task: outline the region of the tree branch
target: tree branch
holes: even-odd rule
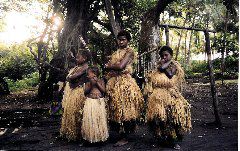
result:
[[[167,28],[166,27],[168,26],[170,28],[182,29],[189,30],[202,31],[206,31],[207,30],[209,32],[217,33],[215,32],[217,31],[208,29],[203,29],[191,27],[183,27],[174,25],[160,24],[158,25],[161,27]]]
[[[38,64],[39,64],[39,60],[36,53],[33,52],[32,48],[28,43],[27,47],[29,47],[30,51],[32,54],[34,58],[34,59],[37,63]]]

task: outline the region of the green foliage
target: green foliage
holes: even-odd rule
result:
[[[238,73],[239,69],[238,62],[239,64],[239,58],[237,54],[237,56],[231,55],[233,56],[229,56],[227,57],[225,62],[227,62],[225,64],[227,71],[234,72]]]
[[[231,56],[227,56],[225,59],[225,72],[230,74],[233,73],[238,73],[238,67],[239,69],[238,65],[239,59],[238,55],[229,55]],[[219,59],[215,59],[213,62],[213,65],[214,69],[219,69],[220,72],[221,66],[221,58],[217,58]]]
[[[238,76],[239,65],[238,67],[239,58],[238,55],[230,55],[225,58],[225,63],[224,78],[237,78]],[[200,74],[203,75],[207,75],[208,73],[208,65],[207,61],[192,61],[191,65],[192,66],[186,69],[186,73],[187,77],[190,77],[195,76]],[[221,78],[221,58],[218,58],[212,61],[212,62],[215,75],[216,80]]]
[[[32,88],[37,86],[39,82],[39,76],[37,72],[33,72],[32,74],[26,75],[20,80],[15,81],[11,79],[5,78],[6,82],[7,81],[9,88],[10,91],[12,92],[21,90],[26,89]]]
[[[227,53],[234,55],[226,57],[226,71],[238,73],[238,64],[237,66],[238,58],[238,43],[238,23],[233,20],[233,16],[228,17],[227,27],[226,24],[226,14],[227,10],[220,0],[213,1],[211,0],[188,0],[190,1],[182,0],[178,0],[170,4],[162,14],[163,16],[159,24],[163,24],[163,23],[181,26],[192,27],[193,18],[195,19],[195,23],[194,27],[203,29],[207,28],[217,30],[216,39],[212,39],[211,43],[213,42],[212,49],[219,51],[223,50],[225,43]],[[9,78],[10,83],[14,81],[23,87],[27,87],[30,84],[21,83],[22,80],[26,82],[27,75],[36,71],[36,64],[26,47],[20,46],[13,46],[10,48],[2,48],[0,45],[0,76]],[[131,32],[133,38],[132,39],[131,43],[136,49],[138,45],[139,33],[141,27],[142,15],[156,5],[158,1],[156,0],[134,0],[130,1],[124,0],[119,0],[111,2],[115,6],[114,14],[116,19],[120,19],[119,23],[121,24],[123,28]],[[104,27],[99,30],[91,24],[90,27],[83,27],[89,29],[88,36],[89,37],[90,49],[96,54],[97,62],[102,68],[107,58],[106,56],[112,53],[111,51],[115,50],[116,47],[113,35],[109,35],[110,28],[109,24],[109,20],[104,13],[100,16],[92,16],[91,23],[97,23]],[[51,2],[46,0],[14,1],[3,0],[0,7],[3,11],[1,18],[7,12],[11,10],[21,11],[23,12],[29,10],[34,3],[32,3],[38,1],[41,3]],[[198,53],[204,51],[204,36],[202,32],[194,32],[192,48],[191,49],[192,53]],[[188,68],[187,73],[203,73],[207,71],[207,63],[204,61],[199,62],[194,60],[191,67]],[[62,0],[53,2],[59,2],[59,6],[55,8],[54,12],[59,10],[60,16],[67,16],[67,11],[71,12],[70,6],[68,10],[66,5],[74,4],[78,5],[79,1],[67,1]],[[176,30],[176,32],[171,35],[170,40],[173,36],[174,38],[171,42],[171,47],[176,47],[178,38],[175,38],[180,36],[181,30]],[[94,1],[94,3],[91,3],[91,8],[97,12],[106,12],[104,8],[100,5],[95,5],[96,2],[102,3],[102,1]],[[180,46],[182,52],[179,53],[180,57],[184,57],[185,42],[184,39],[187,34],[183,34]],[[214,70],[219,73],[220,70],[220,59],[214,61]],[[6,26],[4,22],[0,20],[0,32]],[[223,32],[226,27],[226,45],[224,39],[224,34],[218,32]],[[46,53],[50,60],[52,53]],[[161,34],[164,35],[164,30],[160,30]],[[59,9],[62,7],[66,7],[65,9]],[[161,45],[165,41],[161,40]],[[35,47],[34,52],[36,52],[37,47]],[[187,43],[189,41],[187,37],[186,39]],[[186,25],[184,23],[186,19]]]
[[[207,66],[207,62],[205,61],[192,61],[191,66],[186,72],[187,73],[203,73],[207,71],[208,70]]]
[[[0,66],[0,76],[3,77],[7,77],[10,79],[14,80],[14,81],[22,79],[25,76],[32,73],[32,72],[36,71],[36,65],[31,54],[29,53],[27,49],[22,46],[11,46],[13,47],[0,49],[0,59],[1,57]]]
[[[212,47],[214,49],[218,51],[216,52],[220,52],[225,49],[226,52],[231,54],[235,54],[233,55],[236,56],[238,55],[239,46],[237,37],[236,35],[228,34],[227,32],[225,36],[222,32],[222,34],[218,34],[214,39],[211,40],[213,40]]]

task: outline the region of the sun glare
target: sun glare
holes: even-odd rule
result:
[[[53,28],[51,29],[56,31],[61,29],[62,28],[62,24],[63,22],[61,18],[62,17],[56,16],[58,15],[54,15],[53,17],[52,15],[52,24],[53,24],[51,28]]]
[[[23,42],[29,39],[38,37],[43,31],[45,27],[44,19],[47,15],[48,3],[46,3],[42,4],[37,2],[32,4],[26,12],[18,12],[13,10],[8,12],[5,12],[4,16],[2,19],[5,24],[4,28],[0,32],[0,43],[9,44],[18,44]],[[55,16],[53,19],[53,24],[54,22],[53,28],[56,29],[60,27],[62,21],[60,17]]]
[[[35,17],[28,15],[30,14],[15,12],[9,12],[6,16],[6,27],[4,31],[0,33],[0,41],[7,44],[16,43],[20,43],[30,38],[36,34],[33,30],[35,26],[35,28],[41,29],[41,23],[34,18]]]

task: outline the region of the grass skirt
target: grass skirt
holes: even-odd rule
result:
[[[172,125],[176,125],[180,126],[181,131],[190,131],[191,127],[191,121],[190,104],[183,97],[179,92],[173,89],[168,89],[158,88],[153,91],[153,93],[149,96],[148,100],[147,109],[147,113],[146,115],[147,121],[151,121],[155,119],[159,119],[159,120]]]
[[[191,122],[191,118],[190,105],[180,92],[183,84],[185,82],[184,77],[184,72],[178,62],[173,62],[177,69],[176,73],[170,80],[165,73],[162,73],[156,70],[149,73],[146,78],[146,84],[144,90],[144,95],[146,95],[148,99],[147,102],[146,120],[149,124],[151,129],[153,128],[157,137],[159,137],[162,142],[166,142],[168,143],[172,142],[176,140],[180,140],[184,132],[190,131],[192,127]]]
[[[107,114],[106,110],[105,99],[104,98],[96,99],[87,98],[83,109],[83,117],[81,131],[83,139],[84,139],[92,143],[93,142],[95,142],[106,141],[109,136],[107,122]]]
[[[166,124],[167,125],[172,125],[172,127],[178,127],[179,131],[190,131],[191,127],[191,120],[190,105],[180,92],[180,91],[185,80],[184,79],[184,72],[178,62],[173,62],[177,69],[176,75],[175,75],[170,79],[167,77],[165,73],[160,73],[162,72],[156,71],[150,72],[146,79],[147,82],[144,91],[144,95],[147,95],[148,99],[147,107],[146,120],[149,122],[156,120],[160,121]]]
[[[109,95],[109,114],[110,120],[118,123],[122,123],[124,121],[128,121],[135,120],[141,116],[141,110],[142,112],[144,102],[142,93],[136,82],[134,78],[132,78],[130,74],[124,74],[119,76],[110,78],[106,85],[107,93],[108,97]]]
[[[83,87],[77,87],[73,89],[71,89],[68,82],[67,83],[65,87],[62,105],[64,109],[63,112],[62,118],[60,131],[60,135],[67,138],[69,140],[73,140],[80,139],[81,137],[81,132],[80,132],[82,116],[82,111],[84,104],[85,99]]]

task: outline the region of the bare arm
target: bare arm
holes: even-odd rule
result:
[[[106,91],[105,82],[101,79],[97,81],[96,84],[99,89],[102,93],[105,93]]]
[[[92,87],[90,82],[87,82],[85,85],[84,93],[87,94],[89,94],[91,90]]]
[[[126,53],[126,54],[122,60],[118,63],[114,64],[107,63],[105,66],[107,69],[114,70],[123,70],[126,66],[130,60],[131,58],[132,60],[134,56],[133,52],[129,53],[130,52]]]
[[[88,69],[88,65],[83,65],[81,68],[76,71],[73,71],[75,72],[67,77],[67,81],[71,81],[76,79],[80,77],[83,73],[86,73],[84,72]]]
[[[161,71],[163,71],[168,68],[168,67],[171,62],[172,61],[169,61],[165,63],[161,63],[163,64],[157,68]],[[162,59],[161,61],[163,61]]]
[[[174,66],[171,67],[166,69],[165,72],[166,76],[170,79],[176,74],[176,67]]]

